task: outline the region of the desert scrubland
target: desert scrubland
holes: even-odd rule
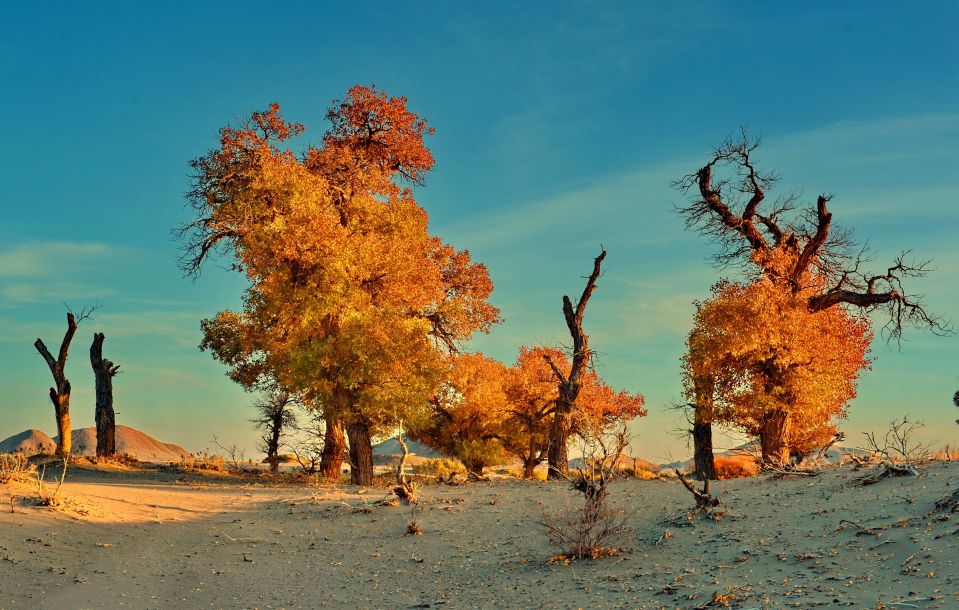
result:
[[[563,482],[533,482],[504,478],[458,485],[428,484],[421,487],[417,505],[375,506],[389,491],[344,485],[312,486],[269,483],[270,479],[181,473],[174,469],[140,465],[72,466],[59,495],[69,501],[59,510],[35,505],[33,483],[10,483],[1,490],[5,506],[0,521],[0,608],[158,607],[337,608],[469,608],[473,607],[576,608],[624,607],[647,608],[951,608],[959,604],[959,516],[934,506],[959,486],[959,462],[933,462],[917,477],[888,478],[867,487],[857,483],[866,473],[849,466],[826,468],[820,476],[774,479],[767,476],[714,482],[712,491],[721,498],[720,519],[687,515],[693,499],[674,479],[614,481],[610,488],[610,502],[628,508],[630,539],[623,539],[624,553],[594,561],[550,561],[557,553],[538,523],[544,508],[558,509],[581,501]],[[412,512],[423,534],[405,535]]]

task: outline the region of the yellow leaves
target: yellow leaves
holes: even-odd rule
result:
[[[763,277],[747,285],[722,282],[714,286],[712,299],[698,306],[693,328],[688,339],[688,352],[682,361],[688,399],[695,400],[696,381],[709,380],[714,391],[713,402],[715,419],[743,427],[750,432],[755,432],[764,414],[782,409],[790,414],[796,444],[809,443],[829,432],[828,421],[845,415],[845,406],[854,397],[859,372],[868,367],[868,347],[872,337],[867,319],[838,307],[818,312],[810,312],[804,291],[797,294]]]
[[[356,86],[327,115],[331,125],[320,148],[310,148],[301,156],[278,146],[303,132],[304,126],[284,120],[276,104],[250,118],[244,125],[221,129],[220,147],[192,163],[197,175],[191,196],[197,215],[193,245],[202,261],[212,247],[225,247],[250,282],[242,314],[225,313],[204,325],[204,345],[232,369],[232,377],[249,386],[265,375],[282,379],[289,388],[305,391],[330,410],[348,402],[353,415],[376,426],[401,417],[407,421],[421,414],[448,369],[439,346],[464,340],[477,330],[485,331],[498,320],[499,311],[487,302],[493,286],[486,268],[471,261],[468,251],[459,252],[428,233],[428,215],[401,180],[420,181],[435,162],[423,139],[432,132],[424,120],[406,108],[406,98],[393,98],[374,88]]]

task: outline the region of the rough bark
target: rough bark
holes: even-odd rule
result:
[[[760,437],[763,464],[781,466],[789,462],[790,452],[788,444],[789,428],[789,421],[788,412],[777,410],[766,415],[763,421]]]
[[[523,479],[530,479],[534,478],[535,469],[539,464],[541,460],[531,459],[527,459],[523,461]]]
[[[70,345],[77,329],[77,320],[72,312],[67,312],[67,329],[61,343],[58,354],[55,359],[42,340],[38,338],[33,344],[47,364],[53,377],[55,385],[49,389],[49,395],[54,407],[58,433],[58,442],[56,453],[57,458],[65,459],[70,456],[72,445],[72,433],[70,419],[70,402],[71,386],[69,381],[65,376],[65,366]],[[81,313],[81,319],[87,315]]]
[[[321,458],[320,471],[321,475],[324,479],[338,481],[340,476],[344,452],[346,448],[346,441],[343,423],[327,415],[323,449]]]
[[[283,409],[276,409],[272,415],[272,419],[266,444],[267,454],[266,458],[270,468],[270,471],[276,473],[279,469],[279,450],[280,438],[282,434],[284,413]]]
[[[346,432],[349,438],[350,448],[349,452],[351,469],[351,485],[371,486],[373,482],[373,474],[372,445],[369,427],[366,423],[356,422],[346,425]]]
[[[712,428],[710,422],[694,422],[693,427],[694,453],[695,475],[699,480],[716,480],[716,475],[712,439]]]
[[[693,425],[692,433],[694,448],[694,463],[696,477],[702,480],[716,479],[712,437],[712,389],[711,384],[697,379],[695,389],[695,397]]]
[[[565,479],[568,472],[568,440],[573,408],[580,392],[582,380],[591,356],[588,344],[588,336],[584,333],[582,324],[586,306],[596,287],[596,282],[601,274],[601,265],[607,253],[604,249],[594,260],[594,266],[581,296],[574,308],[568,295],[563,297],[563,312],[573,343],[572,365],[569,373],[565,374],[547,357],[549,363],[559,382],[559,395],[553,421],[550,430],[550,439],[547,458],[549,467],[548,479]]]
[[[102,348],[105,337],[103,333],[95,333],[90,350],[90,358],[95,377],[95,413],[97,445],[96,450],[96,456],[102,457],[113,455],[116,451],[115,434],[115,414],[113,402],[113,378],[119,371],[120,367],[109,360],[103,358]]]

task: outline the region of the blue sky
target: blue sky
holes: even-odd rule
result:
[[[766,137],[759,162],[783,174],[783,189],[800,189],[811,202],[819,191],[831,192],[835,217],[872,243],[878,266],[906,247],[935,260],[936,273],[915,285],[937,313],[959,320],[959,188],[954,165],[959,146],[959,42],[952,28],[959,16],[955,3],[924,3],[914,10],[901,3],[651,3],[306,3],[84,3],[7,2],[0,6],[0,206],[0,437],[31,427],[54,430],[47,369],[31,344],[38,336],[57,344],[65,326],[63,304],[104,306],[79,332],[69,363],[75,427],[93,424],[93,383],[87,352],[94,329],[106,333],[105,353],[124,368],[116,383],[117,420],[192,449],[208,448],[212,435],[251,447],[249,397],[229,382],[222,367],[197,350],[200,319],[239,302],[242,278],[209,267],[196,285],[181,278],[169,229],[184,219],[189,160],[213,146],[217,127],[277,100],[288,117],[308,125],[307,140],[320,139],[326,107],[353,83],[374,84],[403,96],[438,129],[431,143],[438,164],[418,196],[431,215],[432,230],[489,265],[506,322],[472,346],[511,363],[520,345],[564,340],[561,294],[576,293],[601,242],[609,251],[607,271],[586,316],[603,372],[615,386],[645,392],[651,415],[637,424],[636,453],[662,459],[686,455],[685,445],[669,434],[682,423],[667,406],[680,398],[679,360],[694,300],[718,277],[706,258],[711,249],[684,229],[672,206],[683,201],[668,182],[702,165],[712,146],[743,123]],[[959,386],[959,340],[912,331],[900,351],[876,342],[877,363],[864,377],[847,427],[852,441],[903,412],[925,419],[927,440],[959,443],[950,397]]]

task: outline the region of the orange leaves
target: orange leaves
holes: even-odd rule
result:
[[[759,434],[765,417],[774,412],[786,412],[792,423],[790,444],[798,450],[830,437],[834,431],[830,422],[845,415],[846,404],[855,397],[858,374],[869,365],[869,347],[872,337],[868,322],[861,314],[838,307],[819,312],[810,312],[804,291],[796,295],[762,276],[748,285],[720,282],[713,289],[713,299],[698,305],[693,328],[688,339],[688,354],[682,359],[688,398],[696,401],[695,385],[712,387],[713,421],[736,425],[753,434]]]
[[[218,253],[232,256],[232,267],[245,273],[250,283],[241,313],[225,312],[204,323],[204,346],[231,368],[234,379],[250,387],[265,377],[275,378],[343,417],[364,420],[368,425],[388,427],[401,418],[408,423],[425,414],[425,406],[445,375],[448,364],[443,352],[499,321],[499,311],[487,302],[493,287],[486,267],[428,233],[428,215],[402,181],[421,182],[435,162],[423,139],[434,132],[423,119],[407,108],[405,97],[391,97],[376,88],[355,86],[326,115],[331,124],[320,148],[310,147],[302,156],[279,146],[305,131],[302,125],[284,120],[276,103],[239,126],[221,129],[219,147],[193,162],[195,177],[190,197],[197,217],[182,230],[189,251],[183,267],[195,274],[206,259]]]

